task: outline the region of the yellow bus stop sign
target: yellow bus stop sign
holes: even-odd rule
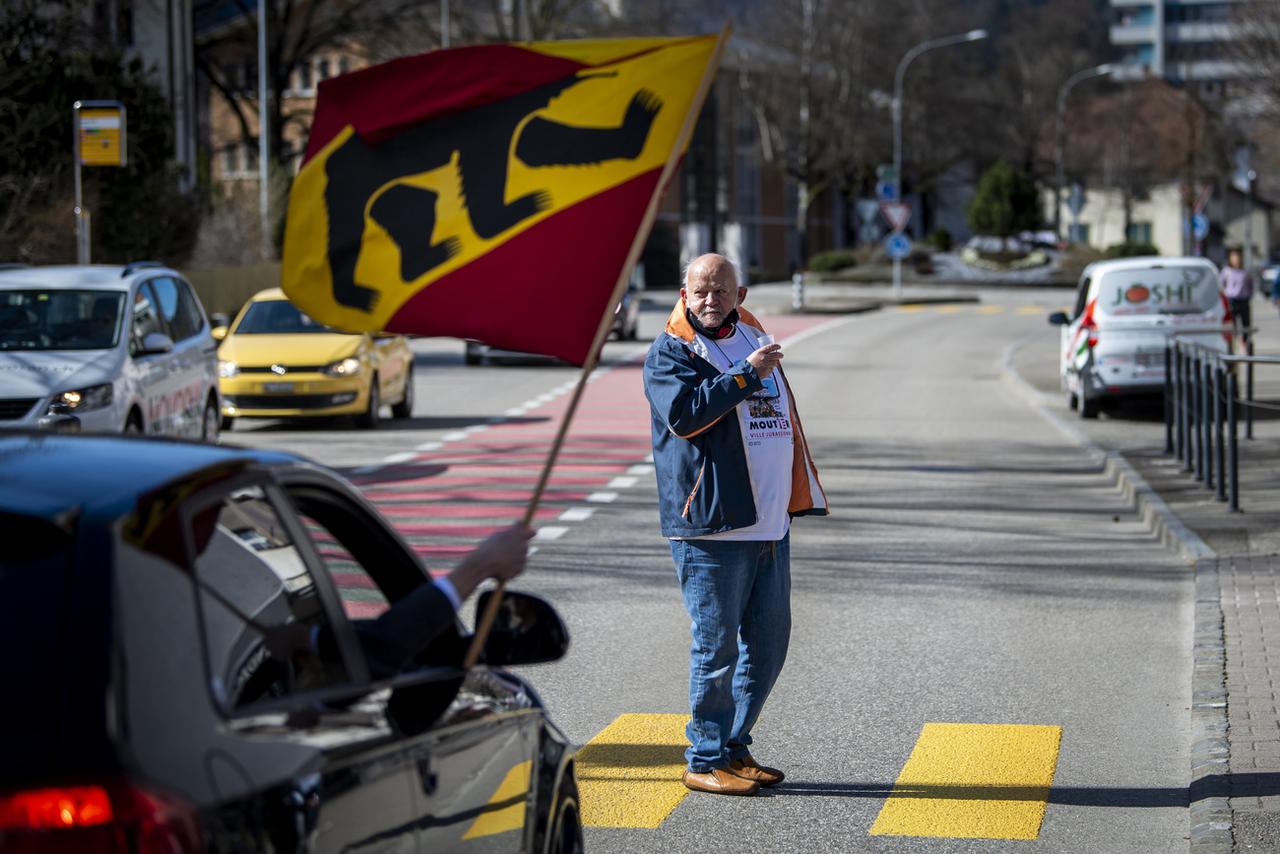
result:
[[[78,112],[78,127],[79,157],[81,166],[107,166],[120,167],[126,165],[126,133],[124,108],[117,106],[82,107]]]

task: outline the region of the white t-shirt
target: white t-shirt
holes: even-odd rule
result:
[[[745,541],[777,541],[787,534],[790,522],[788,511],[791,495],[794,432],[790,420],[790,408],[785,386],[776,370],[763,380],[764,388],[755,392],[736,408],[744,443],[757,517],[755,525],[690,539],[711,539]],[[723,372],[761,346],[756,343],[757,330],[739,323],[733,336],[717,341],[698,335],[695,341],[697,351]]]

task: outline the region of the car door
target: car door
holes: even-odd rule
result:
[[[484,667],[473,668],[462,681],[458,666],[466,643],[452,625],[438,633],[414,666],[391,682],[396,687],[389,701],[413,758],[420,851],[526,851],[532,832],[528,819],[535,797],[541,716],[521,687]],[[335,582],[346,615],[352,619],[374,619],[427,579],[417,558],[364,502],[314,477],[304,476],[285,485]]]
[[[400,399],[400,394],[406,374],[409,354],[403,338],[397,335],[380,334],[373,336],[374,362],[378,369],[380,382],[379,392],[382,400],[389,402]]]
[[[370,687],[362,658],[322,560],[288,499],[273,484],[253,477],[233,481],[191,504],[189,530],[210,690],[231,740],[222,743],[217,764],[224,775],[235,769],[242,796],[226,801],[207,818],[214,851],[265,850],[331,852],[371,851],[410,854],[417,846],[414,754],[387,719],[388,691]]]
[[[1083,272],[1077,287],[1073,308],[1068,324],[1061,327],[1060,340],[1060,372],[1064,386],[1073,391],[1076,390],[1076,343],[1086,307],[1092,280],[1091,271],[1087,269]]]
[[[202,438],[203,411],[212,382],[211,360],[216,360],[216,343],[207,335],[203,335],[205,321],[186,283],[169,276],[160,276],[148,280],[157,300],[157,307],[174,345],[169,362],[171,379],[166,390],[165,411],[169,414],[168,431],[188,438]]]
[[[145,433],[173,433],[175,421],[170,399],[179,388],[179,377],[175,368],[175,356],[173,352],[146,352],[143,341],[152,333],[160,333],[171,338],[170,330],[162,317],[158,299],[150,281],[143,281],[134,288],[130,316],[130,373],[136,405],[142,414]]]

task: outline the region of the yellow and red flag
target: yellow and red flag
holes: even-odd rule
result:
[[[291,190],[282,269],[283,290],[309,315],[336,328],[472,338],[503,348],[551,355],[583,365],[633,246],[644,238],[662,182],[685,145],[719,55],[720,36],[549,42],[466,47],[399,59],[322,82],[307,154]]]

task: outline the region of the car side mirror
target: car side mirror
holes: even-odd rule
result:
[[[502,596],[493,626],[484,646],[485,662],[493,666],[508,666],[552,662],[564,657],[569,645],[569,633],[559,615],[549,603],[533,595],[507,591]],[[495,591],[485,591],[477,599],[477,615],[484,612]]]
[[[144,336],[137,355],[142,356],[162,354],[171,352],[174,348],[174,343],[168,335],[158,332],[151,332]]]
[[[223,324],[212,327],[210,334],[213,339],[220,342],[224,340],[228,331],[227,325]]]
[[[1058,311],[1049,315],[1048,320],[1049,324],[1054,325],[1066,325],[1070,323],[1070,320],[1065,312]]]
[[[78,433],[81,429],[80,419],[72,413],[70,406],[64,402],[56,402],[51,405],[47,414],[38,420],[37,427],[42,430],[61,433]]]

